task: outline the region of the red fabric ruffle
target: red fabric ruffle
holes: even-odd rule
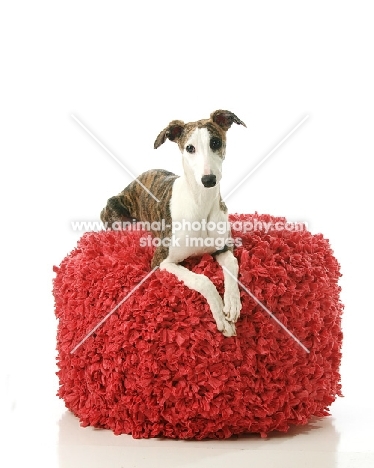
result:
[[[313,235],[307,231],[256,231],[245,233],[233,230],[233,235],[242,239],[243,245],[234,250],[240,266],[239,280],[311,351],[307,353],[241,288],[242,311],[237,326],[237,337],[225,338],[217,329],[206,301],[200,294],[187,288],[171,274],[157,270],[72,355],[71,351],[149,272],[154,248],[140,246],[139,240],[147,233],[127,231],[106,231],[85,233],[77,246],[54,270],[56,274],[53,290],[58,327],[57,337],[59,390],[58,395],[84,425],[111,429],[116,434],[132,434],[133,438],[165,437],[186,439],[227,438],[234,434],[254,432],[265,436],[273,430],[287,431],[291,425],[304,425],[314,416],[327,416],[332,403],[341,393],[339,369],[342,343],[341,316],[343,308],[339,298],[339,265],[326,239],[321,235]],[[223,277],[221,268],[210,255],[189,259],[184,263],[191,271],[208,275],[223,295]],[[262,220],[267,221],[286,220],[266,215],[230,215],[230,221]]]

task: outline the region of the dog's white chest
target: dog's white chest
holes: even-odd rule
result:
[[[170,244],[168,257],[170,261],[180,262],[185,259],[191,256],[201,255],[205,253],[213,253],[224,248],[226,242],[230,235],[230,229],[227,216],[223,211],[219,209],[219,201],[216,196],[219,191],[211,190],[211,195],[200,200],[192,196],[185,190],[183,177],[175,181],[170,202],[170,207],[172,223],[172,240]]]

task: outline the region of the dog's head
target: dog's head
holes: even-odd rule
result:
[[[207,188],[213,187],[218,184],[221,179],[222,173],[222,162],[225,156],[226,142],[226,133],[233,123],[247,127],[236,115],[229,111],[225,110],[217,110],[211,114],[209,119],[200,120],[196,122],[186,123],[179,120],[172,121],[157,137],[154,144],[155,149],[162,145],[168,139],[177,143],[183,155],[183,164],[185,173],[193,176],[198,184]]]

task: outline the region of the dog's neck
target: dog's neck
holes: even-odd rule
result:
[[[210,213],[214,208],[219,208],[220,198],[220,186],[219,182],[215,187],[210,188],[206,188],[198,184],[196,180],[192,177],[188,177],[185,173],[180,178],[180,188],[183,194],[183,199],[186,204],[194,204],[198,208],[201,213],[206,215]]]

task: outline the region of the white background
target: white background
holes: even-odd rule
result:
[[[155,152],[152,145],[157,135],[172,119],[197,120],[220,108],[233,111],[249,128],[234,126],[229,131],[221,194],[227,193],[288,134],[306,114],[309,118],[227,201],[230,212],[249,213],[256,211],[308,222],[312,233],[322,232],[328,239],[341,265],[342,300],[345,305],[342,375],[344,398],[334,403],[325,441],[330,431],[335,439],[323,449],[300,445],[302,435],[282,440],[290,454],[310,453],[302,459],[330,466],[367,466],[374,461],[368,433],[374,412],[371,399],[373,344],[373,258],[372,171],[374,117],[373,14],[371,1],[292,1],[232,2],[193,0],[186,2],[159,0],[152,2],[100,1],[3,1],[0,8],[1,85],[0,89],[1,225],[1,403],[9,419],[12,466],[22,466],[21,458],[46,457],[50,466],[99,466],[100,455],[83,447],[129,444],[134,452],[131,466],[153,466],[160,449],[155,442],[141,460],[131,438],[110,438],[109,434],[80,428],[77,420],[65,412],[63,405],[54,395],[57,389],[54,366],[56,325],[52,292],[53,268],[74,248],[81,233],[71,231],[71,220],[96,220],[107,199],[122,190],[132,179],[70,116],[75,115],[136,175],[150,168],[164,168],[180,174],[181,168],[177,146],[168,141]],[[184,466],[209,466],[192,450],[184,461]],[[281,466],[283,453],[286,466],[294,466],[278,446],[269,446]],[[119,451],[109,466],[123,466],[127,451]],[[243,461],[236,452],[229,458],[219,458],[224,464],[237,458],[238,467]],[[266,458],[260,458],[255,466],[266,466]],[[244,451],[258,449],[248,441]],[[168,459],[171,467],[179,464]],[[305,440],[314,440],[310,433]]]

